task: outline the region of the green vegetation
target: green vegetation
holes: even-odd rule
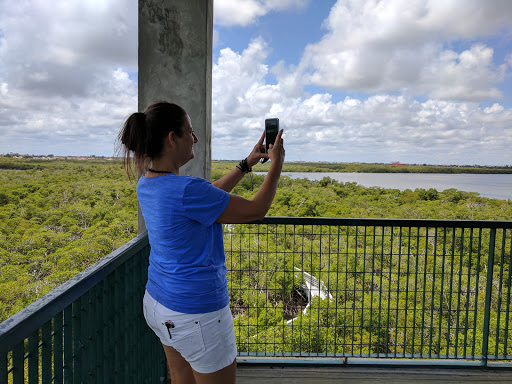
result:
[[[3,321],[125,243],[137,234],[137,208],[134,184],[129,182],[119,162],[101,160],[79,161],[54,160],[46,161],[0,158],[0,321]]]
[[[351,163],[313,163],[291,162],[285,162],[283,169],[284,172],[350,172],[373,173],[478,173],[505,174],[512,174],[512,166],[450,166],[430,165],[426,164],[420,165],[406,165]],[[212,161],[212,168],[219,171],[230,170],[239,162],[233,161]],[[267,171],[270,163],[266,163],[257,167],[257,171]]]
[[[92,159],[86,161],[57,159],[51,160],[0,158],[0,321],[4,320],[134,237],[137,229],[135,182],[128,180],[118,160]],[[441,192],[421,189],[401,191],[393,189],[366,188],[353,183],[340,183],[328,178],[319,181],[295,180],[284,177],[268,216],[351,217],[429,218],[484,220],[508,220],[512,215],[512,202],[482,198],[475,194],[452,189]],[[236,188],[234,193],[248,197],[252,196],[263,180],[263,176],[249,174]],[[236,162],[213,162],[212,178],[216,179],[235,166]],[[264,170],[265,165],[260,165],[257,170]]]

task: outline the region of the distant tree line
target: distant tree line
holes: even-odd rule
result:
[[[446,173],[450,174],[459,173],[492,174],[508,174],[512,173],[512,165],[500,166],[479,166],[475,165],[467,166],[462,166],[450,165],[452,166],[440,165],[417,164],[411,165],[401,164],[397,165],[389,164],[344,163],[299,162],[285,162],[283,169],[284,172],[349,172],[372,173]],[[212,161],[213,168],[218,169],[230,169],[239,162],[233,161]],[[269,163],[257,166],[257,171],[268,171]]]

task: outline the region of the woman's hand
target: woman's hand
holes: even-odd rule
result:
[[[247,158],[247,162],[250,168],[251,168],[255,165],[260,161],[260,159],[264,158],[268,159],[269,155],[265,152],[265,146],[263,143],[265,136],[265,131],[264,131],[261,137]]]
[[[276,163],[282,165],[284,161],[285,155],[285,150],[283,144],[282,133],[283,135],[283,129],[281,129],[278,134],[275,141],[274,145],[270,144],[268,152],[268,157],[269,157],[272,163]]]

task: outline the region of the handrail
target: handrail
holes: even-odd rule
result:
[[[339,218],[317,217],[279,217],[267,217],[262,220],[254,221],[248,224],[279,224],[302,225],[328,225],[371,226],[396,226],[419,227],[428,227],[432,228],[441,227],[464,228],[501,228],[512,229],[512,221],[470,220],[427,219],[410,219],[388,218]]]

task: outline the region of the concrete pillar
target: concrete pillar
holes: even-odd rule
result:
[[[199,141],[194,147],[195,158],[180,170],[181,174],[203,177],[209,180],[211,176],[211,103],[212,81],[213,0],[139,0],[138,94],[138,109],[143,112],[147,106],[155,101],[166,100],[182,106],[190,116],[195,133]],[[139,212],[139,233],[146,229]]]

